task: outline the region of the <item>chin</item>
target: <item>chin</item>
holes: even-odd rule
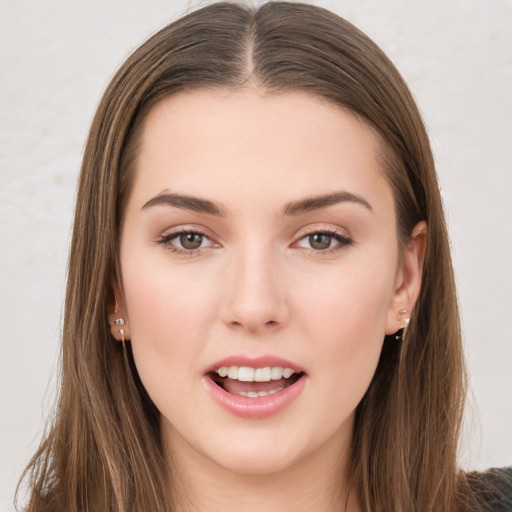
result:
[[[290,457],[276,456],[275,450],[270,449],[266,451],[260,451],[256,454],[254,450],[237,450],[227,454],[220,458],[213,459],[214,462],[225,470],[238,475],[268,476],[288,469],[298,462],[298,458],[294,457]]]

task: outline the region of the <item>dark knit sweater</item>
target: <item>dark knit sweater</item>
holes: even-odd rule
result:
[[[471,472],[466,475],[467,481],[477,498],[479,504],[481,504],[480,512],[512,512],[512,467],[498,469],[498,468],[490,469],[484,472]]]

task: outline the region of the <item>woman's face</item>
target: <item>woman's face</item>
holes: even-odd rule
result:
[[[378,141],[374,133],[354,116],[306,92],[265,96],[254,90],[232,91],[202,91],[177,94],[160,102],[145,119],[132,187],[123,221],[120,258],[125,302],[123,306],[137,370],[146,390],[160,412],[164,442],[174,453],[242,473],[266,473],[285,469],[307,459],[345,451],[350,443],[354,413],[374,374],[385,334],[397,331],[403,324],[397,313],[403,306],[404,271],[399,262],[393,194],[379,167]]]

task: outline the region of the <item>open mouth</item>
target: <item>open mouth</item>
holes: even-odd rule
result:
[[[297,372],[290,368],[276,367],[270,367],[256,368],[240,366],[222,366],[206,374],[214,383],[225,391],[231,394],[252,398],[262,397],[278,393],[298,381],[304,374],[304,372]]]

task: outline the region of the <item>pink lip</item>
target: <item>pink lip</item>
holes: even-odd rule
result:
[[[289,406],[300,394],[304,388],[307,376],[303,375],[295,382],[281,391],[266,396],[251,398],[229,393],[219,386],[206,375],[222,366],[247,366],[256,368],[273,367],[291,368],[296,372],[305,372],[302,368],[291,362],[274,356],[262,356],[253,358],[245,356],[233,356],[215,363],[207,369],[203,378],[203,383],[215,402],[229,412],[240,417],[250,419],[263,419],[277,414]]]
[[[231,413],[242,418],[255,419],[259,419],[266,418],[279,413],[287,407],[293,400],[299,396],[303,389],[307,378],[304,374],[301,378],[291,385],[280,391],[271,395],[253,398],[241,396],[229,393],[216,384],[209,377],[204,376],[203,381],[207,389],[215,402]]]

